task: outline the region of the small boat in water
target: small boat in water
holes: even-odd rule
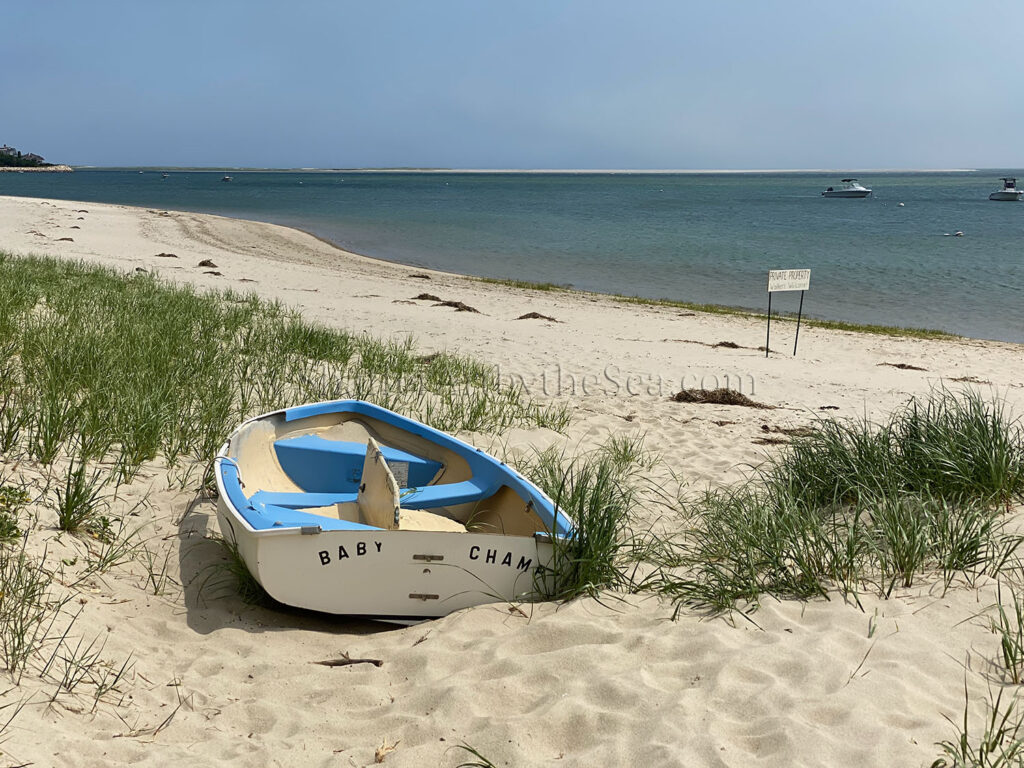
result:
[[[1017,179],[1013,177],[1004,177],[1000,180],[1003,182],[1003,188],[989,195],[989,200],[998,201],[1019,201],[1024,195],[1024,190],[1018,190],[1015,185]]]
[[[273,412],[245,421],[230,436],[215,459],[219,526],[225,539],[236,546],[250,573],[275,600],[287,605],[329,613],[402,621],[436,618],[467,606],[530,597],[554,553],[552,538],[570,536],[574,526],[548,496],[506,464],[459,439],[366,401],[343,400],[306,405]]]
[[[835,188],[830,186],[820,194],[825,197],[848,198],[863,198],[869,196],[872,192],[872,190],[861,185],[857,179],[853,178],[841,179],[842,186]]]
[[[226,175],[222,177],[221,182],[228,182],[232,181],[232,177],[230,175]]]

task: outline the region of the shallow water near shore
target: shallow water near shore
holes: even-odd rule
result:
[[[589,174],[230,171],[231,183],[221,182],[226,171],[170,170],[165,179],[158,169],[90,169],[68,174],[0,174],[0,194],[102,202],[202,212],[266,221],[301,228],[351,251],[393,261],[482,276],[564,284],[585,290],[764,309],[768,269],[811,268],[812,277],[803,310],[813,316],[859,323],[932,328],[979,338],[1024,342],[1024,262],[1020,250],[1024,228],[1024,203],[997,203],[986,198],[1008,171],[861,173],[861,181],[875,191],[869,199],[825,199],[819,192],[839,179],[832,173]],[[772,310],[796,311],[799,293],[775,294]]]

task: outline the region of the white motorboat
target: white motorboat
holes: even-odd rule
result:
[[[868,196],[872,193],[872,189],[862,186],[856,178],[846,178],[841,180],[841,186],[837,187],[829,187],[820,194],[825,197],[848,198],[863,198]]]
[[[1024,190],[1018,190],[1015,185],[1017,179],[1013,177],[1002,177],[1003,188],[989,195],[989,200],[998,201],[1019,201],[1024,195]]]

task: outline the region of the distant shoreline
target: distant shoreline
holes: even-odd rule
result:
[[[59,172],[64,173],[73,172],[74,168],[68,165],[60,164],[59,165],[43,166],[0,166],[0,172],[31,172],[35,173],[42,172]]]
[[[565,175],[695,175],[718,174],[823,174],[920,173],[968,173],[995,169],[956,168],[942,169],[917,169],[895,168],[869,169],[632,169],[486,169],[464,168],[418,168],[406,167],[384,168],[271,168],[218,166],[198,167],[150,166],[73,166],[80,170],[121,170],[163,172],[231,172],[376,173],[430,174],[536,174]]]

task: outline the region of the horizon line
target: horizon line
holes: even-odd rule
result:
[[[781,168],[757,169],[605,169],[573,168],[494,168],[414,167],[399,166],[389,167],[351,167],[347,168],[231,166],[109,165],[85,165],[71,164],[72,168],[86,170],[143,170],[166,171],[252,171],[342,173],[411,173],[518,174],[678,174],[770,174],[793,173],[963,173],[991,170],[996,172],[999,168]]]

